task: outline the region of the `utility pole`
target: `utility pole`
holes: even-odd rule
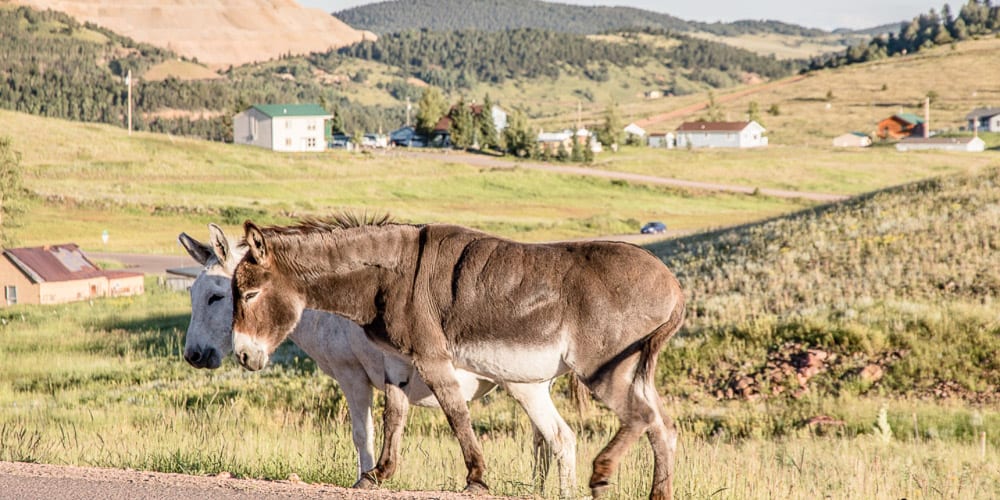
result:
[[[127,87],[127,111],[128,135],[130,136],[132,132],[132,85],[131,72],[130,68],[127,72],[125,80]]]

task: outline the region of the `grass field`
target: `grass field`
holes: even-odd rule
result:
[[[243,371],[228,359],[220,370],[211,372],[190,369],[180,357],[188,311],[186,294],[162,291],[150,280],[145,296],[48,307],[19,306],[0,312],[0,422],[0,459],[61,464],[76,464],[200,474],[228,471],[238,476],[283,479],[296,472],[304,481],[350,485],[353,481],[354,461],[345,402],[330,379],[316,372],[310,360],[296,358],[294,349],[284,348],[284,362],[256,375]],[[1000,428],[1000,416],[995,407],[970,407],[962,403],[850,397],[750,403],[675,400],[668,407],[682,427],[677,488],[679,497],[750,498],[900,498],[905,497],[988,498],[1000,488],[998,434],[991,432],[984,454],[977,432]],[[530,426],[522,413],[502,391],[472,405],[472,414],[488,460],[487,480],[496,494],[531,495]],[[408,423],[401,470],[386,486],[391,489],[461,489],[464,475],[460,453],[440,412],[414,408]],[[578,415],[564,396],[560,385],[554,397],[579,437],[578,460],[580,494],[589,475],[589,462],[615,429],[615,418],[599,407]],[[613,485],[613,498],[637,498],[647,492],[651,456],[642,442],[627,457]],[[827,413],[846,421],[845,426],[821,433],[801,424],[802,418]],[[884,408],[892,436],[876,430],[880,408]],[[557,495],[554,476],[547,483],[546,496]]]

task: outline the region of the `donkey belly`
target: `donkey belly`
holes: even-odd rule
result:
[[[569,368],[564,361],[565,346],[561,344],[541,345],[511,345],[507,343],[484,341],[476,341],[459,345],[452,346],[452,353],[456,367],[472,372],[493,380],[523,383],[544,382],[567,372]]]

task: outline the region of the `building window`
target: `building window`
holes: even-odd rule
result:
[[[310,122],[307,127],[308,130],[311,131],[315,131],[317,128],[317,126],[315,122]]]
[[[308,138],[307,139],[307,147],[312,148],[316,147],[317,142],[315,137],[310,137]]]
[[[290,129],[292,125],[290,120],[285,120],[284,123],[285,123],[285,127],[286,129]]]
[[[286,138],[285,141],[285,146],[290,147],[292,146],[292,139],[290,138]]]
[[[12,285],[7,285],[9,286],[5,286],[5,297],[7,305],[14,305],[18,303],[17,294],[17,287]]]

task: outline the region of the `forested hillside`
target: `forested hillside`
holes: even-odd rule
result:
[[[940,45],[944,45],[1000,32],[1000,6],[993,6],[989,0],[969,0],[960,9],[957,15],[953,15],[950,5],[945,3],[939,14],[933,7],[928,13],[915,17],[908,23],[901,23],[898,32],[889,31],[887,36],[878,33],[869,41],[850,47],[845,53],[825,56],[814,59],[810,66],[815,69],[875,60],[896,55],[913,53]]]
[[[368,4],[336,12],[335,16],[357,29],[365,29],[380,34],[426,29],[433,31],[469,30],[494,31],[531,28],[565,33],[594,34],[632,28],[651,28],[684,31],[700,30],[720,35],[732,35],[750,33],[774,33],[804,36],[821,36],[830,34],[821,30],[805,28],[775,21],[739,21],[732,23],[701,23],[683,20],[670,15],[628,7],[589,7],[531,0],[502,0],[496,1],[474,0],[399,0]]]
[[[501,84],[512,78],[558,77],[563,72],[581,75],[593,81],[607,81],[609,66],[643,66],[652,61],[677,70],[689,70],[693,80],[703,82],[713,87],[721,87],[740,80],[742,73],[753,73],[769,78],[786,76],[803,67],[800,61],[780,61],[719,43],[679,36],[660,30],[643,30],[641,33],[676,43],[674,48],[667,49],[643,42],[636,32],[625,32],[623,43],[592,40],[586,36],[531,29],[518,29],[505,32],[472,31],[434,32],[426,30],[395,33],[340,49],[341,54],[395,66],[426,82],[446,89],[467,88],[475,81]]]
[[[338,110],[351,129],[372,129],[400,122],[403,111],[399,107],[360,106],[312,78],[295,78],[295,63],[287,61],[245,66],[227,71],[222,79],[187,81],[171,78],[161,81],[146,81],[141,77],[147,69],[165,60],[178,58],[173,52],[137,42],[91,24],[82,24],[62,13],[9,6],[0,8],[0,58],[4,63],[0,68],[0,107],[42,116],[124,125],[127,105],[124,76],[129,69],[133,72],[134,125],[136,129],[197,136],[213,140],[230,140],[231,114],[256,102],[322,102]],[[331,68],[344,62],[344,58],[334,54],[324,59],[323,67]],[[193,119],[203,113],[209,118]]]

